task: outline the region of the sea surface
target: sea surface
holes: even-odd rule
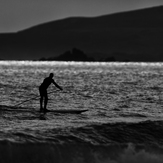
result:
[[[163,63],[118,63],[65,62],[46,62],[24,61],[0,61],[0,163],[91,163],[163,163]],[[80,114],[65,114],[48,112],[44,114],[39,112],[39,95],[38,88],[45,77],[48,77],[50,72],[54,73],[54,81],[63,88],[63,92],[59,90],[52,84],[48,90],[49,101],[48,106],[48,110],[73,109],[80,110],[85,109],[89,110]]]

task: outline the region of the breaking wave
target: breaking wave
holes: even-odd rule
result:
[[[131,143],[127,144],[122,144],[100,145],[77,144],[65,144],[43,143],[23,143],[1,142],[0,145],[0,163],[9,163],[13,162],[22,163],[33,163],[37,162],[42,163],[139,163],[162,163],[163,157],[163,147],[156,146],[151,146],[135,145]]]

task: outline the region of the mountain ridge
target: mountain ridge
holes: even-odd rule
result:
[[[96,59],[103,58],[114,57],[118,61],[128,60],[133,61],[163,61],[163,23],[162,19],[163,15],[163,6],[149,8],[123,12],[90,18],[91,17],[78,17],[68,18],[51,22],[46,23],[32,27],[28,29],[20,31],[16,33],[4,34],[0,34],[0,53],[5,56],[0,58],[9,59],[38,59],[42,57],[51,57],[60,55],[62,53],[75,47],[81,49],[86,53],[91,55],[90,57],[95,57]],[[93,56],[93,54],[100,54],[96,56]]]

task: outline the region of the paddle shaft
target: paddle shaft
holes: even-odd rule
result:
[[[24,101],[15,105],[14,107],[20,106],[20,105],[29,101],[34,100],[41,97],[39,96],[41,95],[38,95],[34,97]],[[48,93],[49,94],[59,91],[57,90],[53,91]]]
[[[14,107],[20,106],[21,105],[32,100],[34,100],[41,97],[39,96],[41,95],[37,95],[34,97],[29,99],[15,105]],[[81,96],[86,97],[82,94],[77,92],[76,94]],[[47,94],[49,94],[59,91],[57,90],[53,91],[52,91]],[[66,93],[67,93],[67,92],[66,91]]]

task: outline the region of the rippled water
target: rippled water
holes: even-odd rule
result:
[[[161,162],[163,155],[162,151],[163,139],[163,108],[162,96],[163,80],[163,63],[112,63],[52,62],[6,61],[0,61],[0,92],[1,96],[0,107],[0,134],[1,146],[0,151],[5,148],[5,154],[0,156],[1,162],[9,162],[13,159],[18,162],[27,161],[24,155],[32,149],[36,156],[31,156],[30,162],[35,162],[34,160],[45,162],[82,162],[141,162],[150,162]],[[55,74],[54,79],[59,85],[63,87],[63,91],[58,90],[52,84],[47,92],[50,92],[49,97],[48,109],[52,110],[63,109],[88,109],[88,111],[81,114],[55,114],[53,113],[39,114],[39,104],[38,87],[44,78],[48,76],[52,71]],[[45,147],[48,156],[49,154],[52,158],[46,156],[39,157],[37,151],[41,150],[41,154]],[[56,148],[65,159],[61,160],[56,153]],[[21,148],[23,152],[21,159],[18,155]],[[67,157],[63,148],[69,151]],[[12,155],[9,159],[5,158],[8,154]],[[114,151],[114,158],[111,151]],[[22,143],[27,145],[22,147]],[[89,157],[85,154],[88,153]],[[98,159],[96,155],[99,155]]]

